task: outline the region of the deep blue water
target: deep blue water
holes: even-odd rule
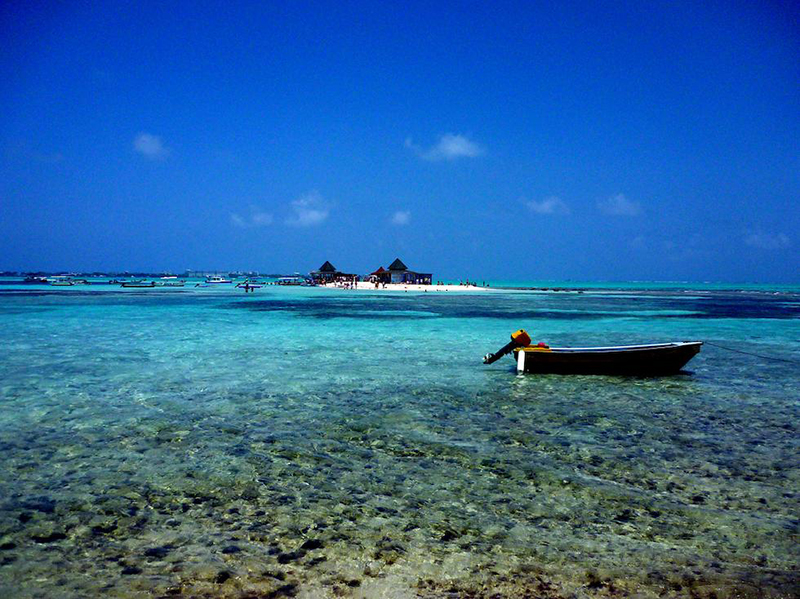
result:
[[[798,500],[800,489],[800,294],[791,289],[658,288],[629,285],[611,292],[398,293],[267,287],[247,296],[234,288],[120,289],[112,286],[0,288],[0,597],[297,596],[550,596],[636,594],[647,596],[793,596],[798,582]],[[483,367],[481,356],[500,347],[518,327],[553,345],[607,345],[696,339],[709,342],[681,376],[659,378],[516,376],[511,359]]]

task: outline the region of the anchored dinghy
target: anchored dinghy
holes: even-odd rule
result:
[[[543,343],[531,346],[530,337],[523,329],[511,335],[511,342],[493,354],[487,354],[484,358],[484,364],[490,364],[507,354],[513,353],[516,359],[518,372],[565,374],[589,374],[655,376],[677,374],[700,350],[702,342],[690,341],[640,345],[574,348],[564,347],[550,347]]]

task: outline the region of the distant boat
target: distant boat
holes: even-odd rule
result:
[[[22,283],[29,284],[48,284],[49,282],[46,277],[38,276],[31,276],[26,277]]]
[[[211,276],[206,278],[205,282],[208,284],[230,284],[234,281],[221,276]]]
[[[54,276],[49,280],[51,286],[71,286],[76,283],[69,277],[65,276]]]
[[[182,279],[178,280],[176,276],[170,275],[161,277],[158,281],[154,281],[156,286],[161,287],[181,287],[185,286],[185,281]]]
[[[151,288],[156,286],[155,281],[127,281],[121,283],[121,287],[126,288]]]
[[[502,356],[513,352],[517,365],[518,372],[549,374],[585,374],[655,376],[676,374],[701,350],[702,342],[690,341],[624,346],[592,347],[550,347],[544,344],[530,345],[530,337],[523,331],[519,331],[512,336],[512,341],[496,353],[485,356],[484,363],[491,364]]]
[[[284,286],[301,286],[306,284],[306,279],[300,276],[290,276],[288,277],[282,277],[276,280],[276,284]]]
[[[251,281],[248,279],[243,282],[239,282],[236,286],[238,288],[244,288],[253,289],[262,288],[263,284],[256,281]]]

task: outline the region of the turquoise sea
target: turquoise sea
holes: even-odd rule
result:
[[[790,287],[665,284],[584,285],[510,283],[513,287],[583,288],[583,292],[504,290],[470,293],[405,293],[266,287],[248,295],[233,287],[132,289],[103,285],[64,287],[0,285],[0,597],[310,597],[795,597],[800,585],[800,288]],[[484,367],[481,356],[502,346],[518,327],[553,345],[604,345],[683,340],[708,341],[684,374],[662,378],[516,375],[511,358]]]

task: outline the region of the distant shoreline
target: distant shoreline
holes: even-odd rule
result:
[[[355,291],[374,291],[401,292],[405,291],[426,292],[484,292],[494,290],[490,287],[483,287],[471,284],[470,285],[440,284],[412,284],[396,283],[378,284],[367,282],[357,282],[355,287],[341,284],[330,284],[318,285],[318,287],[329,289],[337,289]]]
[[[580,281],[570,280],[556,281],[532,279],[528,281],[490,280],[484,285],[465,285],[450,281],[441,285],[389,284],[384,288],[382,283],[377,289],[374,283],[359,281],[357,289],[371,291],[459,292],[510,291],[545,293],[615,293],[619,294],[630,293],[644,294],[653,293],[709,293],[713,292],[744,293],[800,294],[800,283],[736,283],[669,281]],[[93,287],[107,285],[114,279],[160,280],[165,277],[175,277],[186,281],[187,288],[198,282],[202,283],[206,277],[179,275],[164,273],[153,274],[111,273],[65,273],[52,274],[42,271],[34,273],[10,273],[6,271],[0,274],[0,288],[19,285],[27,287],[34,284],[24,281],[26,276],[49,277],[66,276],[86,282]],[[271,285],[281,277],[277,275],[237,274],[228,276],[243,283],[246,278],[264,281]],[[326,289],[339,288],[331,283],[319,287]]]

